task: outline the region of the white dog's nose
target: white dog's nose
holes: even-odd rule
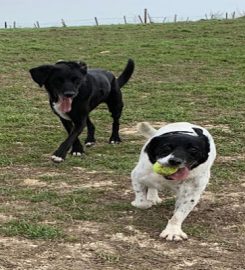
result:
[[[175,157],[173,157],[168,160],[169,165],[173,166],[177,166],[182,164],[183,163],[182,159]]]

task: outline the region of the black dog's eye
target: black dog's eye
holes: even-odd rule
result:
[[[79,78],[77,77],[72,77],[71,80],[73,83],[78,83],[79,82]]]

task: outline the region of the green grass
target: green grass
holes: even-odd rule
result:
[[[244,89],[245,31],[245,19],[223,21],[206,21],[170,24],[134,25],[89,27],[33,29],[14,29],[0,30],[0,74],[1,88],[0,111],[0,178],[2,185],[0,190],[3,204],[0,211],[5,214],[10,213],[15,219],[1,225],[0,234],[7,236],[21,236],[29,238],[54,239],[63,237],[62,228],[67,227],[70,221],[90,221],[107,223],[112,231],[122,230],[126,224],[131,224],[142,230],[159,232],[166,222],[166,216],[172,212],[174,202],[171,198],[164,201],[162,205],[146,212],[134,209],[130,204],[133,195],[123,192],[130,187],[130,173],[137,161],[144,139],[136,135],[122,134],[123,143],[115,146],[107,144],[110,134],[111,118],[104,104],[91,113],[91,117],[96,127],[97,146],[90,148],[82,159],[68,156],[65,162],[59,165],[52,164],[49,157],[66,136],[57,117],[50,111],[47,94],[31,80],[28,69],[46,63],[53,63],[60,59],[77,60],[82,59],[88,63],[89,67],[99,67],[111,70],[118,76],[123,69],[129,57],[135,60],[136,68],[133,77],[123,91],[125,106],[121,122],[123,127],[134,128],[139,121],[159,122],[188,121],[208,127],[217,144],[218,156],[237,157],[237,160],[216,163],[213,169],[210,191],[221,192],[228,183],[235,187],[239,186],[245,169],[244,160],[240,157],[244,154],[245,100]],[[186,231],[195,237],[205,237],[210,233],[203,224],[186,226]],[[111,180],[115,185],[97,188],[82,188],[87,182],[98,183],[104,180]],[[46,184],[42,187],[22,187],[22,181],[27,178],[33,178]],[[116,255],[97,253],[101,260],[116,263],[119,259]],[[60,222],[61,230],[41,223],[47,220]],[[13,206],[24,205],[19,212]],[[133,216],[132,220],[126,220],[129,215]],[[86,134],[82,134],[80,139],[84,140]],[[97,170],[97,175],[88,173]],[[68,187],[60,188],[65,183]],[[51,171],[58,174],[47,174]]]
[[[244,57],[244,48],[243,43],[245,35],[241,30],[244,26],[244,20],[233,21],[188,23],[182,23],[163,25],[140,25],[68,28],[60,28],[24,30],[17,29],[1,30],[0,60],[2,64],[0,70],[2,77],[0,127],[0,143],[3,153],[0,158],[0,164],[4,165],[19,164],[46,165],[48,161],[46,156],[52,153],[65,136],[58,120],[50,111],[45,91],[39,88],[32,82],[27,70],[42,63],[52,63],[59,59],[83,59],[92,67],[101,67],[113,70],[116,75],[120,73],[129,57],[134,58],[136,65],[136,69],[133,80],[124,89],[125,108],[122,119],[122,124],[133,126],[139,121],[190,121],[198,123],[208,122],[214,125],[219,124],[228,124],[232,132],[239,128],[241,135],[244,129],[244,89],[243,85]],[[92,166],[99,170],[103,168],[127,173],[132,169],[131,165],[139,148],[137,144],[133,146],[128,138],[124,138],[125,144],[115,149],[105,143],[109,136],[110,118],[104,106],[92,113],[92,117],[95,121],[97,129],[98,146],[96,150],[88,151],[94,159],[97,153],[103,153]],[[241,136],[233,143],[239,148],[243,145]],[[89,156],[81,163],[90,168],[91,160]],[[233,147],[224,150],[226,155],[233,155]],[[125,148],[133,148],[131,153],[125,153]],[[73,159],[69,164],[80,164]],[[124,155],[123,162],[120,155]],[[109,53],[100,53],[104,51]]]
[[[40,224],[34,224],[24,220],[14,220],[0,226],[0,233],[1,233],[7,236],[22,236],[31,239],[36,239],[36,238],[40,239],[49,240],[53,240],[62,236],[62,231],[52,226]]]

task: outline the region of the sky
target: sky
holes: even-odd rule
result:
[[[33,0],[0,0],[0,27],[3,27],[5,20],[10,25],[15,21],[18,27],[32,27],[37,20],[41,26],[55,26],[60,24],[63,18],[67,25],[95,25],[94,17],[98,18],[99,23],[104,24],[123,23],[123,16],[126,16],[127,22],[132,23],[137,22],[139,15],[143,16],[144,10],[146,7],[153,21],[160,22],[164,20],[169,21],[173,20],[175,13],[179,21],[188,19],[195,20],[204,19],[206,14],[209,18],[212,13],[218,16],[224,16],[227,11],[229,15],[235,11],[237,15],[245,15],[245,0],[124,0],[118,1],[114,0],[41,0],[37,1]]]

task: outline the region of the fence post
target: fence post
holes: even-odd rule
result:
[[[96,25],[97,27],[99,25],[97,17],[94,17]]]
[[[153,22],[151,17],[149,13],[148,14],[149,23],[151,23],[152,25]]]
[[[16,22],[14,20],[13,24],[13,28],[16,28]]]
[[[138,17],[141,23],[143,24],[143,21],[140,15],[138,15]]]
[[[61,19],[61,22],[63,27],[67,27],[66,23],[65,23],[64,19]]]
[[[144,23],[147,24],[147,9],[144,9]]]
[[[5,29],[7,28],[7,22],[4,23]]]
[[[228,13],[226,12],[225,17],[226,21],[228,18]]]
[[[124,23],[127,24],[126,16],[124,16],[123,19],[124,19]]]
[[[174,21],[176,24],[177,20],[177,14],[175,14],[174,17]]]

